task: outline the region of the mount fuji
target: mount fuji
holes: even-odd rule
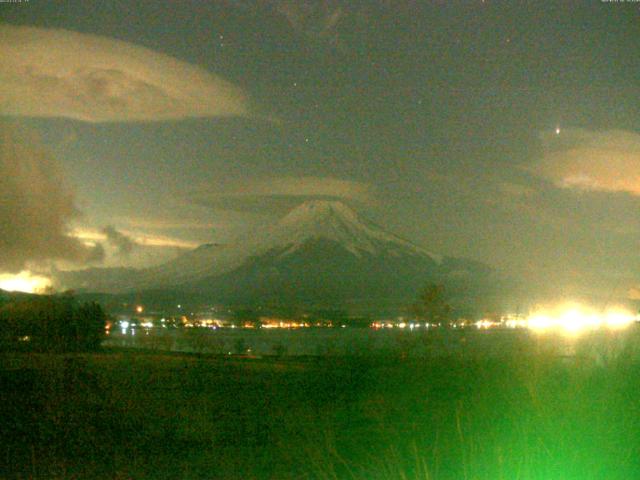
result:
[[[291,211],[276,224],[246,239],[241,239],[230,245],[206,244],[160,266],[140,270],[126,269],[92,269],[75,272],[59,272],[58,281],[66,287],[86,291],[111,293],[146,292],[164,293],[182,298],[197,298],[210,303],[250,304],[327,305],[397,304],[413,300],[419,289],[429,282],[443,283],[454,288],[464,284],[467,293],[488,280],[493,274],[492,269],[479,262],[436,255],[391,233],[361,217],[353,210],[339,201],[313,200],[304,203]]]

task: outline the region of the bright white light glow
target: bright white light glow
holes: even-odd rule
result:
[[[625,328],[631,323],[638,320],[637,317],[634,317],[627,312],[619,310],[611,310],[613,311],[608,311],[604,317],[604,322],[607,327],[614,330],[619,329]]]
[[[38,293],[42,292],[47,288],[51,286],[51,280],[43,276],[33,275],[26,270],[21,272],[18,274],[0,274],[0,289],[7,291],[14,291],[30,293]]]
[[[535,331],[542,332],[552,330],[560,331],[570,335],[577,335],[584,331],[593,330],[604,327],[612,330],[622,329],[630,325],[638,318],[627,310],[622,308],[612,308],[600,313],[595,309],[576,304],[565,304],[554,308],[541,309],[531,314],[525,321],[527,327]]]

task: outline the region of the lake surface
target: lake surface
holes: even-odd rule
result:
[[[596,331],[570,336],[559,333],[547,332],[542,334],[523,329],[495,329],[481,330],[473,328],[461,330],[443,329],[416,331],[396,329],[342,328],[260,329],[214,329],[198,328],[166,329],[138,329],[134,334],[114,332],[105,340],[104,345],[110,347],[138,348],[167,351],[235,355],[338,356],[355,356],[388,355],[424,358],[451,355],[467,355],[500,356],[519,354],[542,353],[566,357],[585,355],[601,360],[629,353],[640,354],[640,329],[637,324],[623,331]]]

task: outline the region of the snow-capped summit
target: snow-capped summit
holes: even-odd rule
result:
[[[304,203],[291,211],[272,228],[263,244],[269,248],[287,246],[286,253],[290,253],[296,250],[307,241],[321,239],[333,241],[341,245],[354,255],[359,256],[365,252],[373,255],[385,252],[392,254],[409,253],[419,255],[426,255],[439,262],[438,257],[384,230],[380,227],[359,216],[356,212],[340,201],[330,200],[312,200]]]
[[[407,302],[426,281],[446,281],[453,273],[465,272],[466,278],[487,277],[484,267],[466,260],[438,257],[366,220],[341,201],[313,200],[301,204],[267,229],[224,245],[204,245],[160,266],[136,271],[113,272],[109,270],[86,272],[68,272],[66,286],[88,290],[114,292],[147,291],[180,292],[183,296],[194,295],[209,302],[252,304],[276,303],[283,305],[299,303],[329,305],[377,302]]]
[[[340,201],[336,200],[309,200],[299,205],[282,218],[279,224],[282,225],[321,221],[329,217],[338,218],[340,217],[353,223],[358,223],[359,219],[356,213],[346,205]]]

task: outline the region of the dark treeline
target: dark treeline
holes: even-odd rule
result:
[[[95,350],[99,347],[105,331],[106,316],[101,306],[94,302],[80,303],[71,294],[60,295],[3,295],[0,299],[0,348],[4,350],[18,350],[61,352],[88,351]]]

